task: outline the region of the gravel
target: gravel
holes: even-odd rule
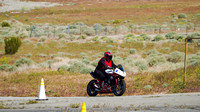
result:
[[[42,7],[51,7],[61,5],[63,4],[54,3],[46,2],[35,2],[27,1],[29,2],[17,0],[0,0],[0,2],[2,5],[0,8],[0,12],[4,12],[16,10],[28,10],[37,8]]]

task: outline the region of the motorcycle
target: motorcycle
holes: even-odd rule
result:
[[[115,68],[110,68],[105,70],[105,74],[106,73],[110,76],[108,80],[107,78],[108,81],[102,81],[97,78],[95,73],[93,72],[90,73],[90,74],[94,79],[89,82],[87,86],[87,94],[90,96],[96,96],[97,94],[110,93],[114,93],[115,96],[119,96],[123,95],[126,89],[126,84],[124,80],[125,76],[126,78],[126,73],[123,68],[122,65],[118,65],[118,67],[114,69]],[[100,90],[98,89],[97,88],[97,83],[100,87]]]

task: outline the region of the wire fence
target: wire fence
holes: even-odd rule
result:
[[[194,25],[194,24],[189,25],[169,24],[158,25],[154,24],[146,25],[135,25],[131,24],[127,25],[110,25],[104,26],[100,24],[96,24],[91,26],[86,25],[82,23],[79,23],[75,24],[71,24],[60,26],[61,25],[42,24],[28,25],[24,25],[13,27],[0,27],[0,37],[4,37],[12,35],[19,35],[23,37],[38,37],[45,36],[50,38],[54,38],[59,37],[59,35],[65,34],[70,35],[80,35],[84,34],[89,36],[93,36],[97,35],[102,36],[116,35],[123,34],[127,34],[131,33],[138,34],[159,34],[171,32],[183,33],[186,34],[190,32],[200,31],[200,25],[198,24]]]

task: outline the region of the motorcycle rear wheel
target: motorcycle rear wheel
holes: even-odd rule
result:
[[[96,86],[95,88],[94,84],[98,81],[96,80],[92,80],[88,83],[87,88],[87,94],[90,96],[96,96],[98,94],[97,91],[95,91]]]
[[[126,84],[124,80],[125,79],[120,79],[119,81],[118,88],[115,87],[113,92],[115,96],[122,96],[124,93],[126,89]]]

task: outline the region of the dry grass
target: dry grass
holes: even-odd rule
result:
[[[21,72],[16,72],[9,74],[1,74],[0,79],[0,95],[3,96],[35,96],[35,98],[38,94],[40,83],[41,78],[44,78],[45,85],[46,91],[47,96],[87,96],[86,90],[87,84],[92,78],[89,74],[69,73],[70,72],[60,73],[56,71],[51,71],[45,70],[45,72],[33,71],[32,69],[31,71]],[[199,92],[200,88],[200,75],[199,77],[200,71],[200,67],[189,67],[188,70],[187,74],[186,83],[187,83],[185,87],[182,86],[182,79],[183,73],[182,69],[172,71],[168,71],[159,73],[139,73],[135,74],[131,73],[127,73],[127,78],[126,76],[125,81],[127,85],[127,89],[125,93],[125,95],[134,95],[149,94],[153,94],[158,93],[158,94],[182,92]],[[153,87],[150,89],[145,89],[144,86],[146,85],[150,85]],[[163,84],[168,84],[168,86],[163,86]]]
[[[85,1],[76,1],[77,5],[69,6],[66,5],[62,6],[53,7],[49,8],[45,8],[35,9],[27,13],[8,14],[11,15],[8,17],[13,17],[24,23],[30,24],[31,22],[34,23],[41,23],[64,24],[72,23],[76,22],[81,21],[87,24],[101,23],[102,24],[112,24],[112,22],[108,22],[113,20],[118,19],[122,21],[129,20],[134,23],[138,24],[151,23],[157,23],[168,22],[172,21],[166,18],[166,17],[171,15],[172,13],[175,14],[184,13],[188,14],[188,18],[190,19],[194,15],[198,13],[200,9],[198,5],[200,1],[196,0],[189,1],[183,0],[177,0],[173,1],[167,1],[163,2],[159,1],[155,2],[156,1],[150,1],[146,2],[142,1],[118,2],[107,2]],[[42,1],[60,2],[64,4],[71,2],[69,1],[63,2],[65,1],[47,0],[39,0]],[[7,19],[7,18],[3,12],[2,14],[0,14],[1,20]]]

